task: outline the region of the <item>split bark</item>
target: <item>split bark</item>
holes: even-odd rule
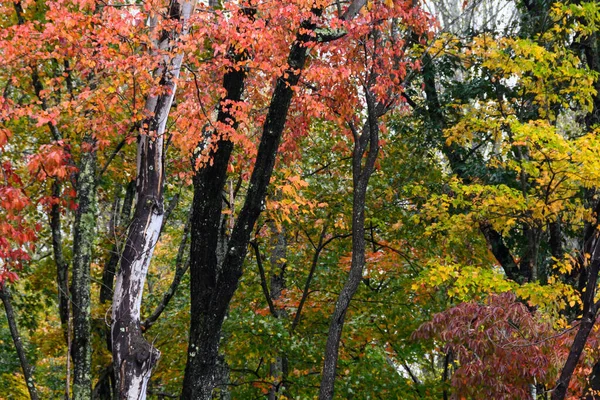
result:
[[[143,289],[148,269],[164,218],[163,196],[164,176],[164,139],[167,120],[176,90],[176,82],[179,76],[184,54],[178,54],[173,57],[165,56],[161,66],[154,72],[161,77],[162,94],[149,96],[146,101],[145,109],[149,116],[144,122],[138,140],[137,159],[137,177],[136,184],[137,202],[123,252],[117,277],[113,299],[112,328],[113,363],[115,372],[115,390],[117,399],[144,400],[152,369],[161,353],[142,336],[140,313]],[[156,51],[173,50],[177,36],[186,34],[188,29],[188,21],[195,6],[195,1],[181,1],[173,0],[170,5],[168,14],[170,18],[180,21],[181,27],[180,32],[162,32],[160,39],[155,46]]]

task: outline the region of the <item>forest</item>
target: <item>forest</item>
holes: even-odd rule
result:
[[[600,295],[598,291],[600,259],[600,2],[579,0],[0,0],[0,385],[0,399],[130,400],[345,399],[600,399]]]

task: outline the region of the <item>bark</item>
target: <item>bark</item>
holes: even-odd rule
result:
[[[255,163],[244,204],[232,231],[223,260],[219,262],[217,255],[218,239],[214,232],[218,232],[222,204],[221,197],[226,178],[226,172],[233,144],[225,138],[217,142],[217,150],[211,155],[212,163],[206,165],[195,175],[190,258],[191,288],[191,317],[189,347],[182,395],[182,399],[210,399],[219,375],[218,352],[222,324],[232,297],[238,285],[252,230],[262,209],[294,90],[305,64],[308,52],[307,44],[317,39],[311,33],[317,28],[311,21],[304,21],[291,47],[287,62],[289,67],[276,83],[265,121]],[[240,100],[246,73],[242,68],[226,72],[223,84],[226,95],[222,104],[228,100],[235,102]],[[221,106],[216,120],[237,127],[237,122],[234,116]],[[352,19],[365,4],[365,0],[354,0],[342,18]],[[213,133],[213,137],[217,138],[219,133]],[[244,11],[252,14],[252,9]]]
[[[246,255],[251,232],[262,209],[293,93],[293,87],[298,83],[300,71],[304,68],[307,55],[306,45],[312,38],[303,32],[298,34],[291,48],[288,60],[289,67],[284,76],[278,79],[270,104],[246,198],[232,232],[223,261],[218,266],[217,253],[218,239],[214,232],[218,232],[222,205],[221,197],[225,182],[228,163],[233,145],[229,140],[220,140],[217,151],[212,155],[212,164],[205,166],[195,175],[191,243],[191,317],[190,336],[182,399],[210,399],[212,391],[217,384],[217,362],[222,323],[242,273],[242,265]],[[239,101],[243,88],[245,70],[229,70],[224,77],[224,85],[227,94],[224,100]],[[222,122],[235,120],[225,108],[221,107],[217,119]],[[307,32],[314,30],[315,25],[305,21],[300,27]]]
[[[480,230],[486,239],[489,248],[492,253],[505,271],[506,276],[510,279],[518,282],[522,280],[521,278],[519,267],[508,248],[505,244],[500,233],[493,229],[490,223],[484,221],[479,224]]]
[[[53,204],[50,213],[50,225],[52,237],[52,244],[54,259],[56,266],[58,293],[59,313],[62,329],[67,337],[69,310],[68,265],[64,257],[63,250],[60,204]],[[54,200],[60,199],[61,185],[56,179],[52,185],[52,195]]]
[[[71,355],[73,362],[73,382],[72,391],[74,400],[89,399],[92,393],[91,376],[91,333],[90,268],[92,257],[92,250],[96,232],[96,218],[97,214],[95,173],[97,160],[95,146],[96,144],[90,133],[84,137],[77,181],[77,189],[78,207],[76,213],[74,228],[72,273],[71,294],[72,292],[73,337],[71,348]]]
[[[365,216],[366,194],[369,180],[374,170],[375,163],[379,149],[379,135],[378,118],[382,113],[379,105],[376,105],[372,94],[366,89],[367,119],[360,135],[353,127],[354,143],[352,165],[353,187],[352,232],[352,257],[350,271],[346,282],[339,295],[330,323],[326,346],[319,398],[321,400],[328,400],[333,398],[339,347],[346,314],[352,299],[362,281],[363,272],[365,264]],[[363,164],[366,153],[366,159]]]
[[[144,339],[141,328],[140,311],[144,284],[153,251],[159,236],[164,215],[163,202],[164,170],[164,139],[167,120],[176,90],[176,80],[178,79],[184,54],[178,54],[173,57],[165,54],[162,64],[154,73],[161,78],[162,94],[147,97],[145,107],[148,117],[142,125],[142,130],[138,136],[136,189],[137,202],[122,255],[113,298],[112,326],[113,364],[115,372],[115,392],[117,398],[144,400],[149,379],[160,352]],[[186,34],[188,27],[187,22],[195,6],[195,1],[179,1],[173,0],[170,5],[168,14],[170,18],[181,21],[180,35]],[[172,49],[179,33],[171,32],[162,32],[159,42],[155,44],[155,51]]]
[[[32,368],[27,359],[22,341],[19,332],[13,307],[11,301],[11,295],[9,290],[5,283],[0,282],[0,298],[2,301],[6,314],[12,339],[23,371],[23,375],[28,389],[31,400],[38,400],[39,398],[33,377]]]
[[[109,257],[105,263],[102,276],[99,299],[101,304],[105,304],[112,300],[114,279],[122,249],[119,243],[121,239],[122,233],[129,222],[135,193],[135,181],[130,181],[126,188],[125,196],[121,207],[120,214],[118,208],[114,210],[113,217],[111,233],[114,243],[110,251]],[[112,400],[115,386],[113,366],[111,365],[103,370],[94,388],[93,397],[95,399]],[[112,352],[112,346],[111,329],[110,326],[104,328],[104,337],[108,351]],[[114,203],[118,205],[119,201],[117,196]]]

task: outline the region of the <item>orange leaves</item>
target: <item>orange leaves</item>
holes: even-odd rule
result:
[[[59,114],[58,110],[54,110],[50,112],[46,111],[40,111],[38,115],[34,117],[38,120],[37,121],[36,127],[39,127],[48,123],[55,125],[57,124],[58,114]]]
[[[70,156],[65,150],[63,142],[57,142],[53,144],[41,146],[38,153],[32,156],[29,160],[27,166],[29,171],[32,176],[36,176],[38,180],[43,180],[49,177],[55,177],[61,179],[67,178],[68,174],[75,172],[75,167],[69,164]]]
[[[12,132],[8,129],[4,128],[0,128],[0,149],[7,143],[9,138],[12,136]]]
[[[28,198],[25,196],[21,190],[13,187],[5,186],[0,188],[0,206],[6,210],[16,212],[23,210],[30,203]]]

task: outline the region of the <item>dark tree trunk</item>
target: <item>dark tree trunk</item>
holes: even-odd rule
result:
[[[270,258],[271,271],[270,284],[270,290],[266,293],[273,317],[276,318],[285,318],[287,315],[285,309],[277,306],[276,302],[281,296],[282,292],[286,287],[285,275],[286,267],[287,245],[286,232],[284,227],[278,228],[272,225],[271,229],[272,237],[272,248]],[[268,397],[269,400],[278,400],[286,390],[284,383],[287,377],[287,366],[288,362],[286,354],[280,351],[274,362],[270,363],[269,370],[269,374],[273,381],[272,385],[269,390]]]
[[[353,127],[354,141],[352,164],[353,189],[352,230],[352,258],[350,270],[347,280],[339,295],[330,323],[326,346],[319,398],[321,400],[328,400],[333,398],[340,341],[347,311],[351,301],[361,282],[365,263],[365,215],[366,193],[369,180],[374,170],[375,163],[379,149],[379,135],[378,118],[380,114],[372,94],[367,91],[366,98],[368,111],[367,119],[360,134]],[[362,164],[366,153],[366,159]]]
[[[304,68],[307,52],[305,44],[312,39],[307,33],[299,34],[289,51],[287,76],[278,78],[271,101],[244,205],[233,228],[224,258],[220,266],[217,259],[218,235],[222,204],[221,197],[225,182],[228,163],[233,145],[230,141],[221,140],[212,158],[212,164],[205,166],[195,175],[190,262],[191,282],[191,317],[190,336],[182,399],[197,400],[210,399],[218,376],[218,352],[222,323],[242,273],[242,265],[246,255],[251,232],[260,213],[272,173],[279,144],[293,93],[293,87],[298,83],[300,71]],[[240,101],[245,74],[242,69],[228,71],[223,79],[227,95],[224,100]],[[217,119],[222,122],[236,120],[221,106]],[[314,24],[306,22],[301,25],[303,30],[314,30]]]
[[[312,34],[316,27],[311,21],[304,21],[291,47],[287,62],[289,67],[276,83],[264,125],[255,163],[244,204],[232,231],[223,260],[218,260],[218,231],[222,204],[221,197],[226,178],[226,172],[233,144],[227,140],[220,140],[212,157],[212,164],[206,165],[195,175],[190,258],[191,286],[191,318],[190,335],[182,398],[186,400],[197,400],[210,399],[219,374],[218,353],[222,323],[242,273],[242,266],[246,255],[251,233],[262,209],[294,90],[305,64],[308,52],[307,43],[319,39]],[[224,76],[225,100],[240,101],[245,75],[244,69],[229,70]],[[354,0],[341,18],[346,20],[354,18],[365,4],[367,0]],[[238,122],[226,109],[220,107],[217,118],[219,122],[229,123],[235,128]],[[253,10],[246,9],[247,16],[253,18]],[[218,133],[213,131],[213,137],[218,137]],[[320,10],[312,10],[318,14]]]
[[[28,389],[31,400],[37,400],[39,399],[32,373],[32,368],[27,359],[22,341],[19,332],[13,307],[11,301],[11,295],[9,290],[5,283],[0,282],[0,298],[4,306],[13,342],[23,371],[23,375]]]
[[[595,301],[595,296],[597,292],[597,286],[598,276],[600,269],[600,242],[597,230],[589,240],[588,240],[584,249],[584,256],[589,253],[590,257],[590,264],[587,269],[587,283],[583,297],[583,310],[579,328],[572,344],[566,361],[556,385],[552,393],[552,400],[563,400],[566,395],[570,380],[578,363],[586,343],[588,337],[595,323],[598,309],[598,305]]]
[[[71,351],[73,362],[73,400],[91,399],[92,388],[91,381],[91,333],[90,268],[92,257],[92,250],[96,232],[96,220],[97,214],[95,173],[96,175],[96,144],[91,135],[86,135],[82,143],[81,158],[77,180],[77,192],[78,206],[75,219],[73,247],[73,265],[71,289],[72,298],[73,330],[73,340],[71,346]]]

